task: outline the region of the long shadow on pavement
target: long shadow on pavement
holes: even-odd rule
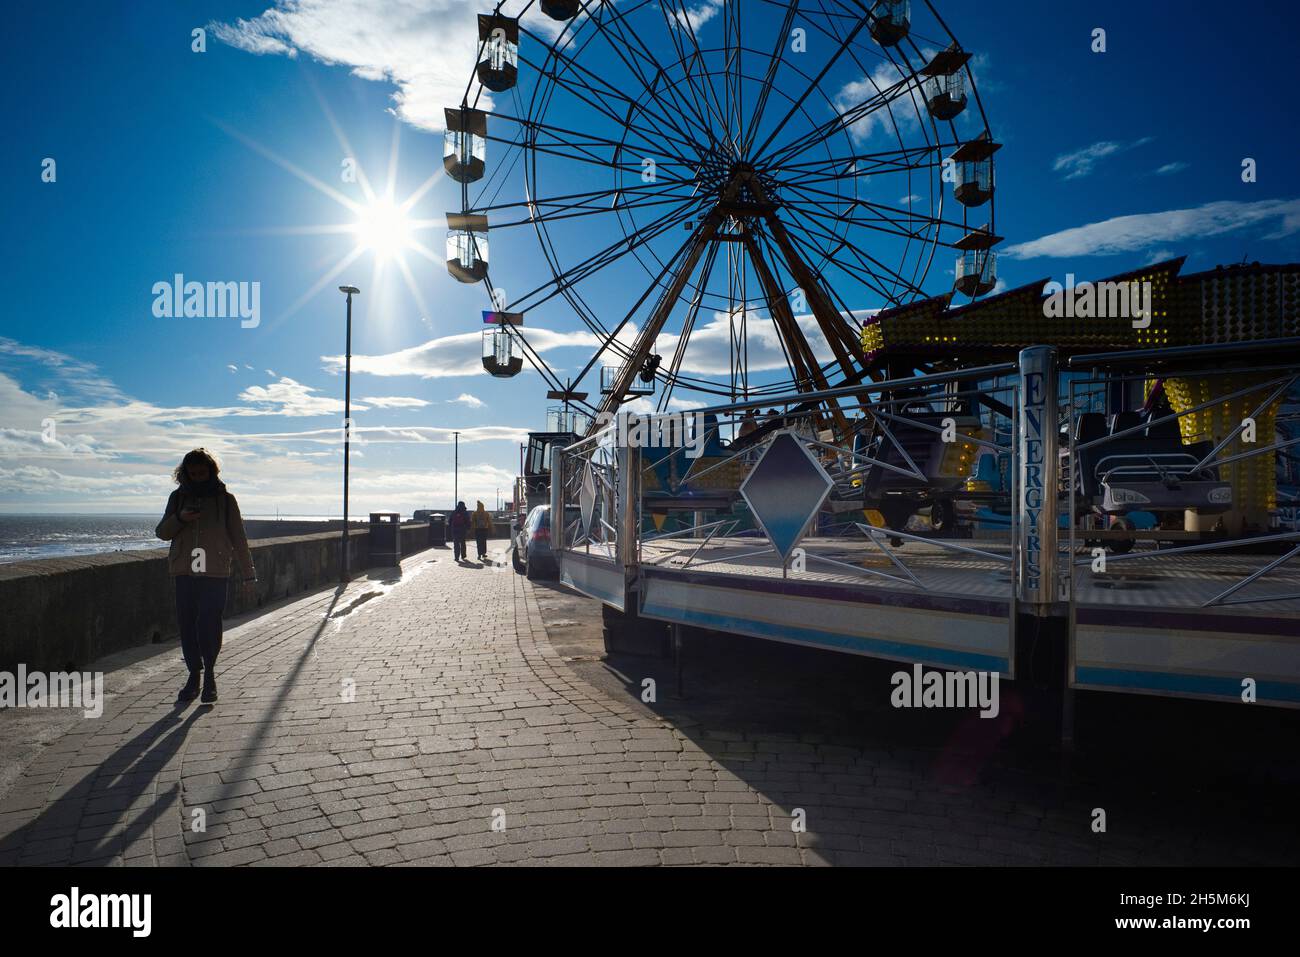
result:
[[[166,795],[159,794],[147,807],[136,806],[154,786],[158,774],[180,750],[187,733],[210,708],[198,706],[182,719],[181,708],[173,705],[167,713],[119,748],[29,822],[0,840],[0,864],[106,864],[146,833],[165,810],[180,814],[180,778]],[[339,585],[313,634],[254,731],[249,753],[258,752],[346,589]],[[234,784],[223,785],[219,801],[230,797]],[[384,573],[392,583],[401,577],[388,568]]]
[[[179,783],[166,795],[159,795],[144,808],[136,805],[154,787],[158,774],[179,753],[186,736],[208,708],[199,706],[183,717],[181,707],[176,706],[120,747],[107,759],[87,773],[29,823],[11,833],[0,844],[0,862],[19,864],[106,864],[145,835],[164,811],[179,805]],[[125,826],[121,824],[133,810],[138,811]]]

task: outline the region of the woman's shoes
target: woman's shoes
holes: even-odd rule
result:
[[[216,703],[218,699],[218,695],[215,680],[210,673],[205,676],[201,698],[201,703],[208,704]]]
[[[187,681],[179,693],[177,699],[177,703],[189,703],[199,696],[200,680],[200,671],[191,671]]]

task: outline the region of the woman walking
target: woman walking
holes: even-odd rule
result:
[[[472,526],[475,536],[479,562],[487,562],[487,539],[493,528],[493,522],[482,501],[477,501],[475,511],[472,516]]]
[[[219,466],[212,454],[201,448],[187,453],[172,475],[179,488],[171,493],[164,515],[156,530],[157,537],[171,543],[168,561],[170,575],[174,580],[182,653],[190,676],[177,697],[178,703],[187,703],[198,696],[202,671],[202,703],[215,703],[218,697],[215,679],[215,664],[222,645],[222,618],[232,566],[237,566],[242,590],[251,591],[257,580],[238,503],[219,478]]]

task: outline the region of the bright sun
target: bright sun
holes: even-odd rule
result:
[[[360,211],[354,228],[359,245],[372,251],[381,260],[391,259],[410,246],[413,238],[413,222],[406,216],[406,211],[387,198],[377,197]]]

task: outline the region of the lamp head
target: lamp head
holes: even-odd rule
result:
[[[360,290],[354,286],[338,286],[340,291],[348,295],[359,294]]]

